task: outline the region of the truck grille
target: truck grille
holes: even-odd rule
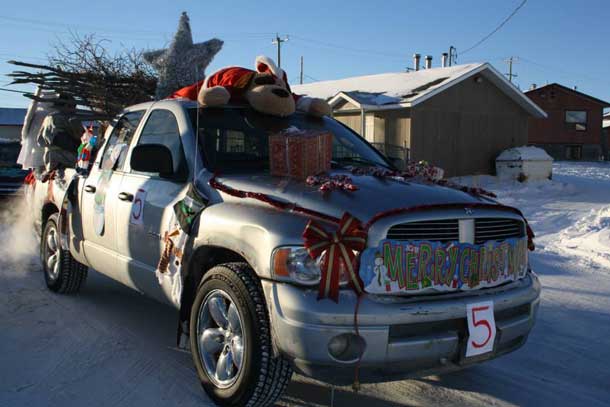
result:
[[[480,244],[490,240],[504,240],[509,238],[524,237],[524,222],[514,219],[488,218],[477,218],[475,221],[475,243]]]
[[[456,219],[441,219],[398,224],[393,226],[388,230],[387,239],[402,241],[411,241],[420,240],[445,242],[459,241],[459,221]],[[516,219],[500,218],[475,218],[475,243],[480,244],[490,240],[503,240],[516,237],[523,237],[525,234],[524,222]]]
[[[443,220],[437,220],[423,221],[399,224],[392,226],[387,233],[387,238],[395,240],[421,240],[447,242],[454,241],[459,241],[459,223],[457,219],[447,219]]]

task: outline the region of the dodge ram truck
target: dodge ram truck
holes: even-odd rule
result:
[[[66,206],[66,180],[36,181],[29,190],[46,284],[54,293],[77,293],[90,268],[179,310],[180,325],[204,390],[217,404],[231,406],[264,406],[274,404],[295,372],[337,385],[353,383],[357,365],[359,383],[396,380],[457,370],[514,351],[525,343],[536,318],[541,284],[527,262],[525,218],[484,197],[442,186],[350,172],[359,167],[390,169],[394,166],[357,134],[331,117],[316,118],[297,113],[285,118],[261,115],[243,106],[199,109],[194,101],[167,100],[130,106],[109,125],[88,175],[75,175]],[[320,259],[313,259],[304,245],[303,232],[313,215],[290,209],[297,206],[340,219],[346,212],[363,223],[385,212],[367,231],[366,246],[360,257],[360,273],[366,285],[364,293],[357,294],[342,273],[337,301],[318,298],[321,279]],[[352,175],[358,190],[323,191],[302,181],[269,175],[269,135],[291,128],[333,133],[332,173]],[[160,284],[158,266],[166,247],[168,227],[176,213],[174,207],[193,185],[205,199],[205,208],[196,215],[181,260],[179,295],[174,284]],[[279,209],[257,195],[286,203],[287,209]],[[316,220],[329,231],[337,228],[325,219]],[[397,208],[416,208],[420,210],[392,212]],[[65,177],[70,180],[74,171],[66,169]],[[228,188],[213,187],[220,183]]]

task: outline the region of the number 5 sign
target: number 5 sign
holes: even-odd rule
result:
[[[467,314],[468,332],[469,334],[466,351],[466,357],[474,356],[490,352],[493,350],[494,343],[496,335],[496,328],[494,316],[493,301],[487,301],[485,302],[475,303],[467,305]]]

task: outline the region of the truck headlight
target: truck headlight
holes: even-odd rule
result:
[[[319,263],[319,258],[317,261],[311,258],[304,247],[294,246],[296,247],[283,247],[276,249],[273,253],[272,266],[274,275],[278,278],[284,280],[288,280],[305,285],[317,285],[320,281],[321,275]]]
[[[321,279],[320,258],[315,260],[311,258],[306,250],[303,246],[288,246],[275,249],[272,255],[272,273],[278,280],[291,281],[299,284],[311,286],[319,284]],[[343,264],[340,269],[339,285],[342,287],[346,286],[348,282],[347,273]]]

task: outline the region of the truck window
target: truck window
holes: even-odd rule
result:
[[[333,119],[309,117],[301,113],[296,113],[290,116],[283,118],[260,114],[250,109],[240,109],[207,108],[203,109],[189,109],[193,127],[197,127],[197,115],[199,111],[199,143],[206,169],[226,173],[269,172],[269,152],[268,137],[273,134],[294,127],[305,130],[326,131],[333,133],[333,164],[339,167],[352,166],[380,166],[389,168],[390,164],[373,147],[351,130]]]
[[[168,110],[159,109],[151,112],[146,122],[139,138],[138,145],[153,144],[158,144],[165,145],[171,151],[174,169],[174,173],[180,173],[186,170],[185,165],[185,158],[180,135],[179,127],[176,118],[172,112]]]
[[[128,149],[137,128],[146,110],[144,110],[125,113],[114,125],[114,127],[104,151],[100,166],[103,169],[108,169],[119,170],[123,168]],[[117,151],[113,156],[112,151],[119,148],[118,159],[114,160],[116,157]]]

